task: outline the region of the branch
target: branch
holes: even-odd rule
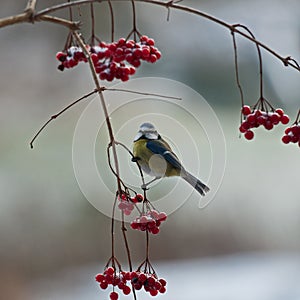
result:
[[[38,0],[28,0],[28,2],[24,11],[28,13],[32,14],[34,13],[37,1]]]
[[[0,19],[0,28],[5,27],[10,25],[14,25],[20,23],[33,23],[36,21],[44,21],[58,24],[67,27],[71,30],[78,30],[80,26],[80,22],[72,22],[65,19],[60,18],[51,16],[45,15],[38,16],[34,15],[28,10],[28,11],[21,14],[16,15]]]
[[[35,15],[34,20],[39,21],[44,21],[59,24],[57,25],[62,25],[68,28],[72,31],[77,30],[80,28],[80,24],[82,24],[78,21],[79,22],[75,22],[60,18],[47,15],[42,15],[44,16],[36,17]]]
[[[112,127],[110,120],[109,114],[107,108],[103,93],[95,69],[93,62],[91,58],[90,54],[86,48],[86,47],[78,32],[74,30],[73,34],[79,45],[85,54],[88,60],[89,65],[95,85],[99,95],[102,108],[104,113],[106,124],[108,131],[111,145],[112,145],[113,156],[116,170],[116,174],[118,175],[117,181],[119,194],[121,194],[121,186],[119,178],[120,171],[119,170],[119,166],[116,148],[115,140]]]
[[[34,136],[30,142],[30,148],[33,149],[33,144],[34,142],[40,134],[47,126],[49,123],[58,117],[70,108],[75,105],[79,102],[87,98],[93,94],[97,92],[97,90],[95,90],[83,96],[70,104],[64,108],[59,112],[56,114],[51,116],[43,125]]]
[[[293,59],[290,56],[284,57],[280,55],[269,47],[242,31],[236,28],[232,25],[215,17],[190,7],[178,4],[173,0],[166,2],[162,2],[159,0],[135,0],[135,2],[146,3],[164,7],[170,10],[170,8],[182,11],[200,16],[228,29],[232,32],[236,33],[242,36],[252,42],[261,47],[281,61],[286,66],[290,66],[300,72],[299,64]],[[46,9],[40,11],[36,13],[36,16],[39,16],[50,13],[69,7],[76,6],[93,2],[114,1],[120,1],[118,0],[80,0],[78,1],[74,1],[53,6]],[[131,0],[122,0],[125,1],[133,1]]]
[[[32,22],[31,16],[32,16],[30,12],[24,12],[24,13],[9,17],[0,19],[0,28],[3,27],[20,23],[28,22]]]
[[[101,0],[80,0],[76,1],[68,2],[56,5],[53,6],[42,10],[36,13],[36,16],[40,16],[46,14],[52,13],[59,10],[70,7],[74,6],[78,6],[82,4],[95,3],[100,3],[103,1]]]

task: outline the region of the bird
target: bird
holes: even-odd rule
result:
[[[150,184],[156,180],[164,177],[179,176],[187,182],[203,196],[210,190],[209,187],[190,173],[184,168],[176,155],[172,150],[170,146],[160,135],[153,124],[148,122],[141,124],[137,134],[134,139],[133,148],[133,154],[132,161],[137,163],[144,172],[154,177],[154,179],[141,187],[145,188]]]

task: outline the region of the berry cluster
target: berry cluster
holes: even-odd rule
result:
[[[128,283],[132,283],[131,284],[135,290],[140,290],[143,286],[145,291],[150,293],[151,296],[155,296],[159,293],[166,293],[166,281],[163,279],[157,279],[156,275],[142,272],[138,271],[134,272],[117,272],[113,267],[109,267],[105,269],[104,273],[100,273],[95,276],[96,281],[100,284],[100,289],[106,289],[110,284],[114,287],[118,287],[122,291],[125,296],[131,293],[131,289]],[[117,292],[113,290],[110,294],[110,300],[117,300],[119,296]]]
[[[96,281],[100,284],[100,288],[102,289],[106,289],[110,284],[114,287],[118,286],[117,287],[121,290],[122,290],[123,294],[126,295],[130,294],[131,290],[130,285],[129,287],[126,283],[131,280],[130,273],[131,272],[117,272],[113,267],[109,267],[105,269],[104,274],[100,273],[95,276]],[[110,295],[111,300],[115,300],[118,299],[118,294],[114,290]]]
[[[131,282],[133,287],[137,290],[144,288],[145,291],[150,293],[151,296],[155,296],[159,293],[165,293],[166,291],[166,286],[167,282],[163,279],[159,279],[153,274],[146,273],[142,272],[131,272],[130,277],[131,275]]]
[[[140,41],[128,40],[121,38],[116,42],[108,43],[100,42],[99,45],[93,46],[87,45],[87,49],[89,52],[97,73],[98,73],[101,80],[113,81],[115,78],[123,81],[127,81],[130,75],[134,74],[137,68],[141,65],[141,61],[144,61],[154,63],[161,57],[161,52],[154,46],[156,41],[144,35],[140,37]],[[62,71],[66,68],[74,68],[80,61],[87,62],[87,60],[81,48],[72,45],[66,52],[58,52],[56,57],[61,63],[57,68]]]
[[[283,110],[279,108],[274,111],[267,111],[256,109],[252,111],[250,107],[245,104],[242,108],[242,113],[245,118],[239,128],[239,131],[244,134],[245,138],[249,140],[253,139],[255,133],[250,129],[256,128],[263,125],[266,130],[270,130],[274,128],[273,127],[281,122],[283,124],[287,124],[289,121],[289,117],[285,114]]]
[[[282,142],[286,144],[290,143],[298,143],[298,144],[300,148],[300,124],[295,124],[290,127],[286,128],[285,133],[285,134],[282,138]]]
[[[133,197],[130,197],[125,194],[122,194],[120,198],[119,196],[118,198],[119,201],[118,208],[123,211],[125,215],[130,215],[132,211],[134,208],[134,204],[142,202],[144,198],[143,195],[139,194],[137,194]]]
[[[85,55],[80,47],[74,46],[69,47],[66,52],[58,52],[56,55],[57,61],[58,59],[61,63],[58,67],[58,69],[62,71],[66,68],[72,68],[78,65],[79,62],[86,62],[88,61]]]
[[[148,212],[142,214],[133,221],[131,223],[131,228],[134,229],[142,231],[147,231],[153,234],[158,234],[160,229],[159,228],[162,222],[166,220],[168,218],[167,217],[166,213],[162,212],[160,212],[160,213],[153,209],[154,210],[148,210]]]

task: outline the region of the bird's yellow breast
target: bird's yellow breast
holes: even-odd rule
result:
[[[147,148],[147,139],[141,139],[133,143],[133,153],[134,157],[138,159],[137,161],[140,166],[144,172],[153,176],[159,177],[170,176],[180,176],[180,170],[174,167],[169,163],[165,160],[163,156],[155,154]],[[167,143],[167,149],[171,149]]]

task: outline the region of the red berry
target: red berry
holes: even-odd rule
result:
[[[132,221],[130,225],[132,229],[138,229],[139,228],[139,224],[137,222],[133,221],[133,223]]]
[[[136,198],[137,197],[131,197],[131,202],[136,203],[138,202]]]
[[[275,113],[272,114],[270,118],[273,123],[274,124],[278,124],[281,118],[281,114],[280,116],[279,114],[275,112]]]
[[[165,293],[166,291],[166,289],[163,285],[159,290],[160,293]]]
[[[126,47],[129,48],[133,48],[135,45],[135,41],[131,40],[130,40],[126,42]]]
[[[135,272],[131,272],[130,275],[131,280],[136,279],[134,278],[138,278],[138,274]]]
[[[104,273],[109,275],[113,275],[115,271],[113,267],[110,267],[106,269]]]
[[[138,67],[142,64],[141,63],[139,59],[133,59],[130,63],[135,67],[137,68]],[[128,62],[128,59],[127,60]]]
[[[244,135],[247,140],[252,140],[254,136],[254,135],[253,131],[250,130],[246,131],[246,133]]]
[[[300,126],[295,125],[290,128],[290,129],[293,134],[297,136],[300,135]]]
[[[288,144],[291,140],[291,137],[288,135],[286,135],[282,137],[282,141],[284,144]]]
[[[287,133],[291,132],[291,127],[289,127],[285,129],[285,134],[289,134]]]
[[[277,113],[281,116],[285,115],[284,114],[284,111],[280,108],[278,108],[274,111]]]
[[[159,282],[163,285],[161,286],[166,286],[167,283],[165,279],[161,278],[160,280],[159,278]]]
[[[142,49],[142,56],[144,59],[149,57],[150,55],[150,49],[147,47],[146,47]]]
[[[156,296],[158,293],[158,291],[156,290],[150,290],[151,297],[152,296]]]
[[[149,60],[151,63],[155,63],[157,60],[157,58],[155,54],[151,54],[149,58]]]
[[[148,36],[144,35],[140,37],[140,41],[142,42],[145,42],[149,39]]]
[[[249,114],[247,117],[247,122],[251,124],[254,124],[256,122],[256,118],[257,119],[255,114]]]
[[[254,114],[256,117],[260,117],[259,116],[263,115],[262,111],[258,110],[255,110]]]
[[[156,220],[158,220],[159,214],[156,210],[151,210],[149,213],[150,216]]]
[[[154,46],[155,42],[154,39],[148,38],[147,41],[146,41],[148,45],[153,46]]]
[[[143,195],[141,194],[137,194],[135,197],[135,198],[137,201],[138,202],[142,202],[144,199]]]
[[[288,115],[284,115],[286,114],[282,115],[280,120],[283,125],[284,123],[284,125],[289,123],[289,119]]]
[[[131,272],[125,272],[124,277],[125,280],[127,281],[131,280]]]
[[[160,60],[161,56],[162,56],[160,51],[156,51],[155,54],[158,60],[159,58]]]
[[[125,38],[120,38],[117,44],[119,45],[117,46],[121,46],[125,44],[126,42]]]
[[[110,295],[110,299],[113,300],[117,300],[118,298],[118,293],[115,292],[111,292]]]
[[[60,64],[57,68],[61,71],[63,71],[65,67],[62,63],[61,66]]]
[[[99,59],[97,54],[95,53],[94,53],[90,55],[92,60],[95,66],[98,62],[99,60]]]
[[[239,131],[242,133],[244,133],[248,130],[246,129],[241,125],[240,124]]]
[[[264,116],[261,116],[257,117],[257,123],[260,125],[264,125],[266,121],[266,118]]]
[[[116,44],[113,43],[109,45],[108,48],[111,52],[115,52],[115,51],[117,48]]]
[[[246,105],[245,104],[242,108],[242,110],[241,110],[243,115],[246,116],[250,114],[251,113],[251,109],[250,106]]]
[[[154,234],[158,234],[160,230],[159,227],[155,226],[156,227],[151,228],[151,233]]]
[[[106,277],[102,274],[97,274],[95,277],[96,281],[98,282],[102,282],[105,278]]]
[[[62,62],[66,60],[67,54],[63,52],[58,52],[56,55],[57,60],[58,60]]]
[[[136,48],[138,49],[133,50],[133,55],[134,57],[139,59],[140,57],[141,59],[142,53],[141,49]]]
[[[160,214],[159,212],[158,219],[160,221],[164,221],[168,218],[167,217],[166,213],[162,212]]]
[[[132,289],[128,286],[126,284],[123,288],[123,293],[126,295],[130,294],[131,290]]]
[[[134,67],[130,67],[130,75],[136,74],[135,73],[135,68]]]
[[[146,281],[147,280],[147,276],[143,273],[139,274],[138,278],[141,283],[142,281],[142,283]]]
[[[138,223],[144,224],[148,223],[148,219],[146,215],[145,217],[144,215],[140,218],[140,222]]]
[[[151,229],[156,226],[156,221],[152,219],[153,220],[148,221],[147,226],[148,229]]]
[[[291,139],[292,144],[293,143],[297,143],[299,141],[299,137],[297,136],[292,136]]]
[[[155,286],[156,291],[157,290],[161,290],[159,289],[163,286],[162,285],[159,281],[156,281],[154,286]]]
[[[106,281],[102,281],[100,284],[101,289],[106,289],[108,287],[108,283]]]
[[[147,279],[147,284],[151,287],[153,287],[154,286],[156,281],[154,277],[153,278],[152,276]]]
[[[273,128],[273,125],[271,121],[266,121],[264,125],[265,129],[270,130]]]

